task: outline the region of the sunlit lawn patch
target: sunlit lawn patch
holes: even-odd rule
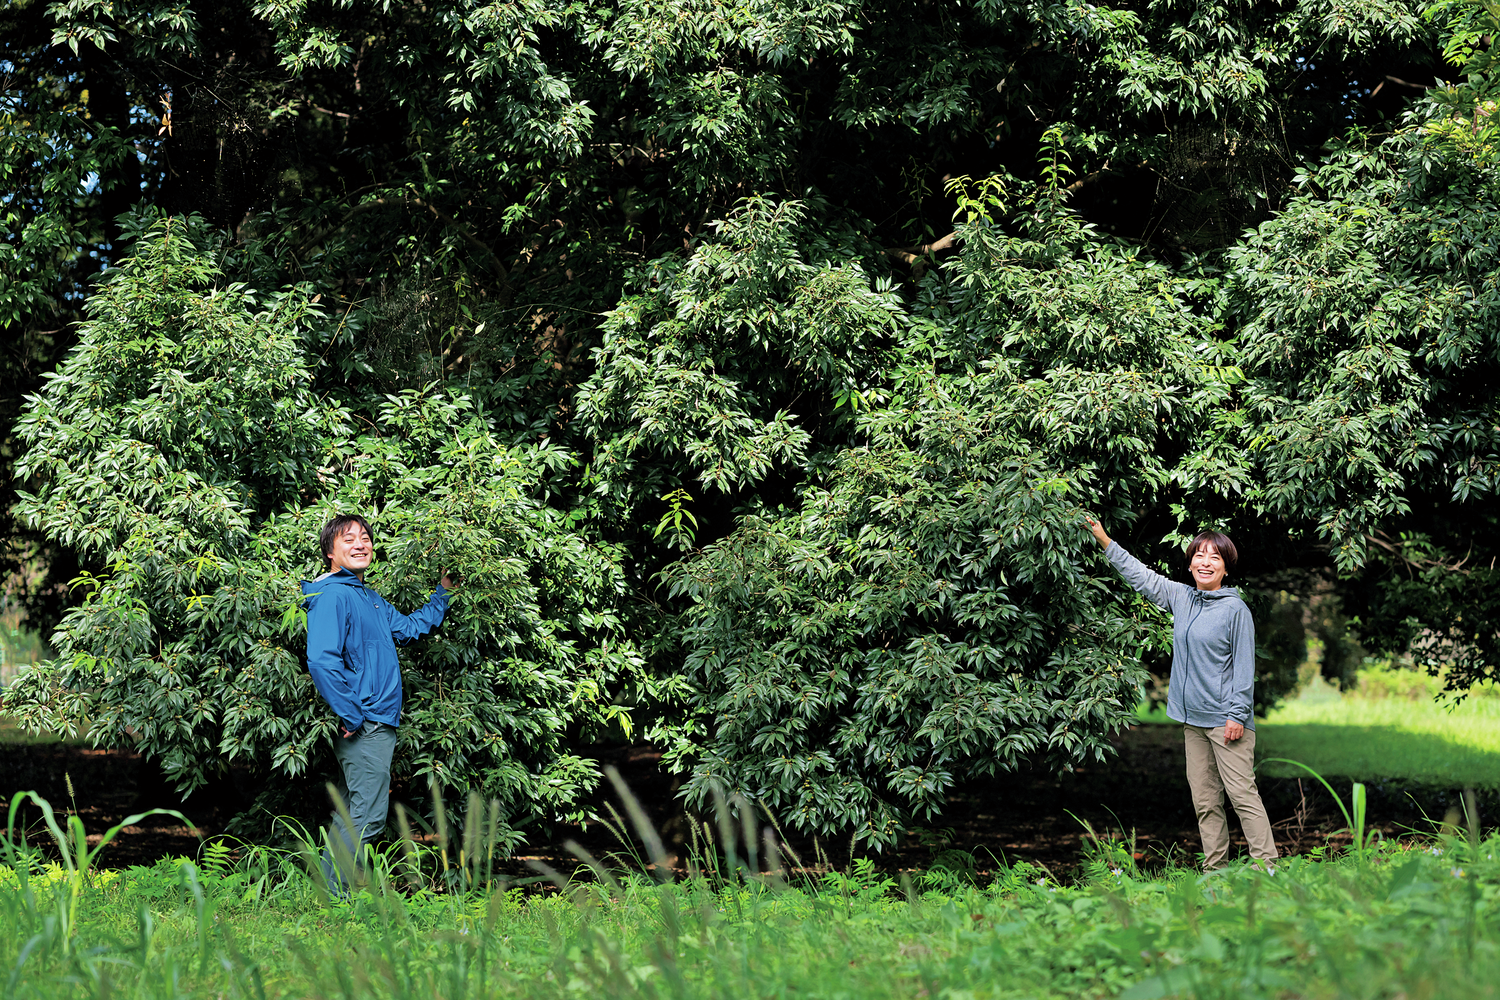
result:
[[[1268,715],[1258,728],[1259,756],[1288,758],[1304,762],[1326,776],[1372,779],[1390,778],[1456,786],[1500,786],[1500,699],[1482,690],[1457,704],[1432,700],[1440,685],[1423,675],[1375,669],[1361,672],[1361,686],[1345,697],[1310,697],[1293,700]],[[1282,764],[1262,764],[1263,774],[1292,776],[1293,770]]]

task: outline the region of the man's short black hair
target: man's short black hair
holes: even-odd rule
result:
[[[373,532],[365,518],[357,514],[338,514],[325,524],[320,533],[320,540],[325,572],[331,570],[332,566],[330,555],[335,538],[341,534],[346,528],[353,524],[357,524],[363,527],[373,543],[374,539]]]
[[[1190,564],[1194,555],[1207,544],[1212,546],[1222,559],[1227,573],[1233,571],[1237,563],[1238,554],[1236,546],[1228,536],[1216,531],[1205,531],[1198,534],[1188,545],[1185,550],[1185,555]]]

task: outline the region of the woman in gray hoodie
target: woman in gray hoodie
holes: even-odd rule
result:
[[[1233,541],[1219,532],[1201,532],[1185,549],[1192,586],[1170,580],[1150,570],[1108,537],[1100,523],[1090,518],[1086,524],[1105,550],[1106,557],[1135,590],[1172,614],[1174,638],[1167,715],[1184,725],[1187,775],[1203,844],[1205,868],[1211,870],[1225,865],[1230,841],[1223,802],[1226,792],[1240,819],[1252,858],[1267,867],[1277,856],[1271,825],[1257,788],[1253,771],[1255,738],[1253,708],[1255,634],[1250,612],[1236,589],[1222,584],[1238,557]]]

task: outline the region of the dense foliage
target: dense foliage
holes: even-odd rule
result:
[[[681,639],[708,719],[705,733],[683,737],[680,753],[702,756],[687,794],[700,802],[715,779],[779,806],[797,825],[828,832],[853,825],[878,842],[893,837],[906,810],[936,813],[954,779],[1047,756],[1059,767],[1105,756],[1107,740],[1141,697],[1140,649],[1162,644],[1158,619],[1143,613],[1078,560],[1079,501],[1112,513],[1168,474],[1144,443],[1173,428],[1174,379],[1211,383],[1188,349],[1197,322],[1163,286],[1164,272],[1118,247],[1091,248],[1075,222],[1062,216],[1042,240],[1010,237],[979,223],[961,230],[967,246],[960,277],[927,281],[920,309],[884,337],[880,384],[862,391],[816,357],[789,369],[833,373],[827,392],[842,388],[853,447],[842,452],[817,486],[803,490],[798,509],[745,516],[736,531],[668,571],[673,593],[692,600]],[[714,244],[688,264],[751,260]],[[793,325],[778,342],[782,349],[815,339]],[[1116,293],[1104,302],[1096,290],[1106,282]],[[826,337],[834,322],[812,328]]]
[[[25,724],[70,732],[84,727],[97,743],[133,741],[187,791],[239,761],[268,779],[300,777],[323,753],[337,726],[310,683],[300,652],[306,623],[298,581],[323,572],[316,532],[335,510],[367,510],[380,526],[381,561],[369,578],[397,607],[422,604],[443,567],[462,578],[450,625],[407,653],[399,777],[425,773],[500,800],[511,829],[565,809],[598,778],[596,767],[567,750],[566,732],[609,722],[601,694],[638,671],[640,661],[612,610],[622,589],[618,560],[583,539],[544,500],[539,480],[566,458],[548,445],[508,446],[470,396],[441,385],[386,396],[366,415],[314,395],[306,360],[329,324],[302,288],[261,300],[205,263],[209,233],[168,218],[140,238],[137,255],[109,273],[76,348],[30,405],[20,433],[29,447],[19,471],[39,488],[22,496],[18,514],[105,567],[77,582],[84,595],[56,632],[57,660],[25,676],[7,694],[7,705]]]
[[[1356,133],[1301,180],[1301,194],[1229,252],[1224,316],[1240,330],[1241,364],[1254,375],[1245,394],[1246,421],[1233,435],[1253,509],[1315,526],[1340,571],[1366,570],[1349,594],[1364,621],[1367,640],[1395,651],[1411,651],[1430,666],[1451,665],[1450,680],[1460,689],[1492,674],[1500,657],[1492,622],[1495,553],[1493,501],[1500,471],[1500,422],[1493,391],[1500,338],[1500,177],[1496,173],[1495,73],[1488,51],[1471,56],[1453,48],[1466,77],[1409,116],[1404,128],[1385,138]],[[1469,32],[1499,26],[1494,13],[1476,11]]]
[[[1494,427],[1496,184],[1492,13],[1477,3],[1162,3],[1114,7],[1062,3],[576,4],[191,3],[71,1],[11,6],[3,16],[7,201],[0,317],[32,363],[8,374],[13,397],[36,391],[12,442],[19,591],[40,621],[60,621],[56,660],[7,696],[7,710],[142,746],[188,787],[238,761],[267,774],[320,771],[329,726],[298,666],[295,578],[311,572],[313,526],[350,504],[378,515],[381,587],[408,604],[443,566],[468,578],[451,626],[408,661],[410,708],[398,768],[501,796],[516,823],[570,807],[592,780],[592,740],[646,733],[667,748],[695,803],[721,783],[772,803],[800,828],[887,841],[964,776],[1039,758],[1060,766],[1098,755],[1165,657],[1163,621],[1118,585],[1076,524],[1090,510],[1139,556],[1173,570],[1175,546],[1202,525],[1227,526],[1247,552],[1240,574],[1263,634],[1262,707],[1293,685],[1308,629],[1323,639],[1325,674],[1351,677],[1359,647],[1414,653],[1461,686],[1492,673]],[[47,577],[73,560],[89,572],[67,601]]]

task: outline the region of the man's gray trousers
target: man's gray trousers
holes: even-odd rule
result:
[[[336,737],[335,752],[342,771],[343,782],[340,791],[354,829],[350,831],[335,810],[330,835],[338,841],[324,854],[323,867],[331,891],[338,895],[345,895],[351,878],[341,876],[334,853],[353,859],[357,867],[362,859],[364,845],[373,841],[383,832],[387,820],[391,763],[397,739],[397,728],[368,719],[353,738]]]

